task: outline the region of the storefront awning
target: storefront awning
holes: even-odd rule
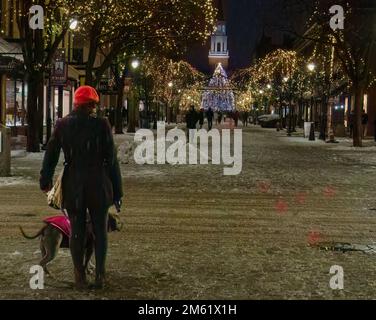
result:
[[[24,61],[22,52],[21,45],[17,43],[11,43],[3,39],[0,39],[0,74],[5,74],[12,77],[22,78],[24,71]]]
[[[19,62],[23,62],[24,61],[23,56],[21,45],[17,43],[11,43],[5,40],[0,38],[0,57],[6,57],[13,58],[19,61]]]
[[[85,75],[85,73],[84,72],[80,72],[80,70],[75,69],[73,66],[69,65],[68,66],[68,78],[71,79],[76,79],[74,80],[79,81],[79,79],[81,75]]]

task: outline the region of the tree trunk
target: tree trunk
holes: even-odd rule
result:
[[[92,72],[92,69],[89,67],[87,67],[85,73],[85,85],[92,86],[93,86],[94,80]]]
[[[39,141],[42,146],[44,142],[43,140],[44,134],[44,73],[42,76],[42,80],[40,84],[38,84],[38,103],[39,129]]]
[[[51,136],[52,126],[51,112],[52,96],[51,89],[52,91],[51,84],[51,76],[50,74],[49,81],[49,82],[47,90],[48,90],[47,95],[47,105],[46,124],[47,128],[46,129],[46,144],[47,144]]]
[[[41,105],[38,102],[38,97],[40,90],[41,85],[43,88],[42,75],[36,73],[32,73],[28,78],[28,84],[27,107],[28,105],[27,120],[28,127],[27,134],[27,152],[40,152],[40,118],[40,112],[37,108]]]
[[[122,112],[123,104],[124,90],[124,86],[121,84],[124,84],[124,78],[122,77],[118,84],[117,101],[117,106],[115,112],[115,134],[123,134],[123,125]]]
[[[132,88],[131,90],[128,101],[128,127],[127,132],[130,133],[135,133],[136,131],[136,114],[135,95]]]
[[[293,113],[292,103],[290,99],[289,103],[289,107],[288,124],[288,130],[287,135],[290,136],[291,136],[292,130],[292,111]]]
[[[167,115],[166,113],[167,122],[169,125],[172,121],[172,106],[170,101],[167,105],[166,111]]]
[[[363,103],[364,89],[358,84],[354,84],[355,101],[354,108],[354,118],[353,139],[353,146],[356,147],[362,147],[362,107]]]
[[[98,50],[98,39],[97,35],[100,34],[100,27],[99,22],[96,22],[94,26],[92,28],[91,32],[89,36],[89,51],[87,60],[86,65],[85,80],[85,84],[91,86],[95,87],[94,81],[95,81],[93,74],[95,62]]]
[[[292,111],[293,109],[292,118],[293,116],[292,123],[292,132],[296,132],[297,115],[296,109],[296,105],[295,104],[293,108]]]
[[[326,133],[327,127],[327,117],[328,103],[328,99],[325,95],[325,97],[323,97],[322,102],[320,128],[320,132],[319,139],[325,141],[327,136],[327,131]]]

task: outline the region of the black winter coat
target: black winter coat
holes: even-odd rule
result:
[[[198,120],[198,115],[196,111],[194,110],[190,110],[186,115],[187,130],[188,129],[196,129],[196,127]]]
[[[199,123],[201,125],[205,124],[204,123],[204,113],[205,112],[201,111],[198,113]]]
[[[103,118],[98,118],[83,111],[74,111],[64,118],[57,121],[54,132],[48,144],[43,163],[40,180],[40,185],[41,189],[45,189],[51,185],[55,169],[58,162],[61,148],[63,149],[65,160],[64,174],[62,180],[63,207],[67,209],[85,206],[85,197],[94,197],[99,205],[109,207],[117,200],[121,199],[123,195],[122,186],[122,179],[116,153],[111,129],[107,120]]]

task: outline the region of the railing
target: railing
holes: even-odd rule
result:
[[[220,52],[212,51],[210,49],[209,54],[209,55],[222,56],[229,56],[229,51],[224,52]]]

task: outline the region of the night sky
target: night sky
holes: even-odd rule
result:
[[[234,70],[246,67],[250,65],[253,53],[257,44],[261,37],[265,28],[274,22],[282,19],[281,0],[223,0],[225,9],[225,16],[227,23],[228,44],[230,53],[230,70]],[[205,72],[209,72],[208,61],[209,41],[206,46],[200,45],[196,45],[189,50],[188,57],[189,62],[201,71]]]

